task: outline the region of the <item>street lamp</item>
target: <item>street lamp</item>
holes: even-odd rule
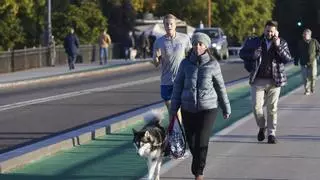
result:
[[[48,12],[47,23],[48,21],[47,30],[47,41],[48,57],[48,62],[50,66],[54,66],[55,64],[55,55],[54,57],[55,51],[54,53],[55,48],[53,43],[52,28],[51,19],[51,0],[47,0],[47,8]]]
[[[47,46],[49,47],[51,43],[52,39],[52,32],[51,17],[51,0],[47,0],[47,5],[48,15],[47,19],[48,23],[47,32],[48,34],[47,39],[48,37],[47,42],[48,43]]]
[[[298,21],[297,24],[298,27],[301,27],[302,26],[302,22],[300,21]]]
[[[211,0],[208,0],[207,4],[208,2],[207,6],[208,4],[208,27],[211,27]]]

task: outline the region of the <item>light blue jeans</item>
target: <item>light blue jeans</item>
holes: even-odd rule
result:
[[[108,48],[106,48],[100,47],[100,64],[107,64],[108,56]]]

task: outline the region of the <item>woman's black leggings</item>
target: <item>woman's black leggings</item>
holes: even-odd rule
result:
[[[191,171],[195,176],[202,175],[206,162],[208,147],[210,136],[212,135],[213,127],[217,114],[217,108],[212,109],[201,111],[196,113],[192,113],[181,109],[182,116],[182,120],[185,131],[186,139],[188,143],[191,153],[193,157]]]

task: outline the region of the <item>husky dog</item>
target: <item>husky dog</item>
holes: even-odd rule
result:
[[[164,155],[165,137],[166,135],[165,130],[160,124],[163,117],[162,113],[154,110],[147,113],[144,117],[145,124],[143,128],[139,131],[132,129],[134,134],[133,143],[137,150],[139,156],[147,158],[148,172],[148,180],[159,180],[160,170],[162,161],[163,153]]]

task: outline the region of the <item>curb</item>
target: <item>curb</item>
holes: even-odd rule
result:
[[[46,156],[52,155],[62,150],[70,149],[70,148],[78,146],[87,142],[93,140],[98,137],[110,134],[129,125],[139,122],[139,120],[142,120],[146,112],[150,111],[151,109],[158,110],[162,112],[166,111],[166,107],[161,102],[156,104],[152,105],[139,109],[135,111],[126,113],[112,118],[106,119],[100,122],[95,123],[89,126],[78,129],[41,141],[7,152],[0,155],[0,173],[4,173],[27,164],[38,160]]]
[[[52,155],[62,150],[66,150],[80,145],[92,140],[98,137],[113,133],[118,130],[125,128],[129,125],[132,125],[142,120],[144,116],[144,114],[152,109],[161,111],[162,112],[166,112],[167,110],[163,103],[161,102],[141,108],[137,110],[120,115],[112,118],[106,119],[100,122],[95,123],[91,125],[49,138],[8,152],[0,154],[0,173],[4,173],[40,159],[46,156]],[[230,89],[236,88],[245,85],[243,84],[247,81],[247,77],[245,77],[237,80],[231,81],[225,85]]]
[[[11,82],[0,83],[0,89],[2,89],[16,87],[33,84],[44,83],[56,81],[61,80],[66,80],[74,78],[85,77],[93,76],[94,75],[98,75],[106,73],[111,73],[117,71],[123,71],[132,68],[146,67],[146,66],[150,65],[150,62],[135,62],[137,63],[130,64],[116,65],[112,67],[101,68],[97,68],[86,70],[76,72],[72,72],[67,74],[61,74],[43,77],[35,78],[24,80],[13,81]]]

